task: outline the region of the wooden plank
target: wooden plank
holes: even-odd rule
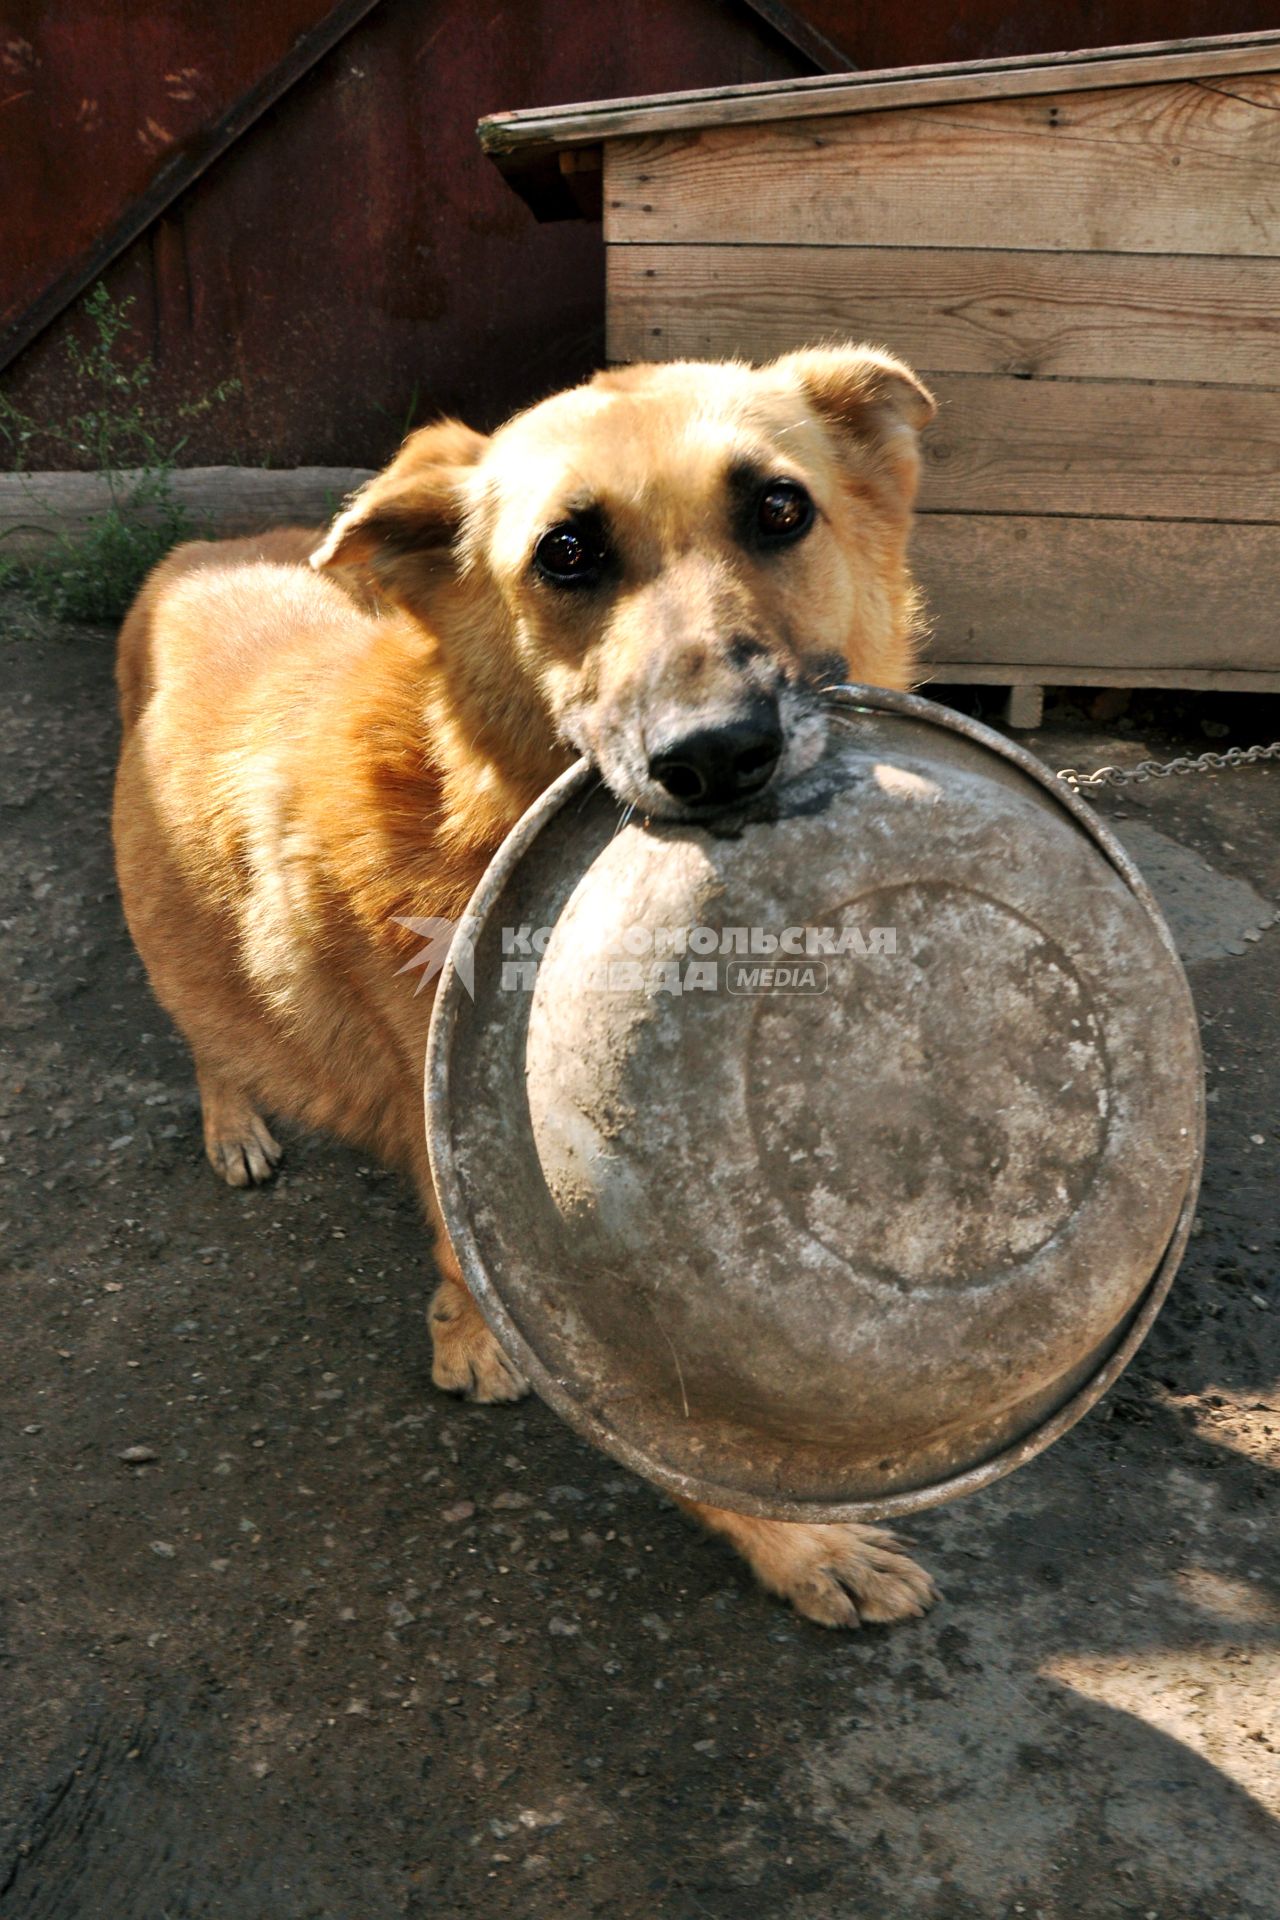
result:
[[[1038,682],[1027,681],[1011,686],[1006,702],[1004,718],[1006,725],[1012,729],[1033,730],[1042,725],[1044,702],[1044,686]]]
[[[962,105],[944,112],[878,113],[827,123],[802,122],[616,142],[605,149],[604,220],[609,243],[911,246],[1263,256],[1280,255],[1280,76],[1256,76],[1232,83],[1230,92],[1194,83]]]
[[[345,496],[373,475],[369,469],[312,467],[283,470],[213,467],[175,470],[171,478],[171,496],[190,516],[192,533],[228,535],[251,533],[282,524],[326,525]],[[110,506],[112,495],[104,477],[94,473],[45,472],[28,474],[0,474],[0,556],[8,558],[36,555],[49,549],[59,535],[75,537]],[[139,511],[138,519],[156,522],[160,517],[154,507]]]
[[[1199,381],[1280,386],[1280,261],[1156,255],[1082,255],[899,248],[646,247],[618,246],[608,256],[608,353],[612,362],[747,355],[760,360],[813,342],[854,339],[887,343],[922,371]]]
[[[591,145],[629,135],[656,135],[717,126],[751,126],[884,110],[1139,85],[1267,72],[1280,68],[1280,32],[1251,33],[998,59],[907,67],[561,105],[489,115],[479,121],[477,131],[482,149],[505,170],[514,170],[568,146]]]
[[[1280,692],[1280,671],[1253,672],[1228,670],[1164,669],[1097,668],[1055,663],[1030,668],[958,661],[941,664],[934,670],[926,663],[914,689],[928,696],[938,685],[1038,686],[1042,689],[1055,686],[1142,687],[1245,692],[1268,694]]]
[[[1265,389],[1142,384],[1130,382],[1025,381],[986,375],[943,375],[930,382],[941,404],[938,419],[925,435],[921,504],[922,511],[1036,513],[1108,517],[1257,522],[1280,522],[1280,392]]]
[[[1170,676],[1194,673],[1280,674],[1280,528],[1008,517],[932,515],[919,520],[913,537],[912,565],[927,594],[933,628],[926,668],[934,678],[1102,684],[1208,684]]]

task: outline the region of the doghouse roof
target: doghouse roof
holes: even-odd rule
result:
[[[799,78],[765,83],[555,106],[489,115],[477,125],[481,146],[541,219],[579,217],[596,211],[600,148],[609,140],[869,112],[1183,81],[1280,70],[1280,32],[1264,32],[1032,56]]]

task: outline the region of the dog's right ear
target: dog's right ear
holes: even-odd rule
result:
[[[846,454],[856,453],[858,469],[868,478],[878,477],[901,508],[909,508],[914,499],[920,472],[919,434],[936,415],[936,403],[927,388],[905,363],[880,348],[861,346],[807,349],[784,356],[775,365],[796,381],[813,407],[832,430]]]
[[[332,525],[323,542],[309,558],[314,570],[351,566],[365,567],[390,597],[411,603],[450,562],[467,507],[467,477],[483,454],[488,440],[456,420],[445,420],[411,434],[390,466],[366,483]]]

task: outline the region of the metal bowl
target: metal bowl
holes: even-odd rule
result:
[[[504,1350],[564,1419],[611,1454],[666,1489],[754,1515],[813,1519],[885,1518],[955,1497],[1027,1461],[1082,1416],[1136,1350],[1166,1293],[1189,1232],[1203,1152],[1203,1085],[1196,1016],[1172,939],[1144,882],[1115,838],[1038,761],[988,729],[923,699],[858,687],[837,699],[826,758],[753,818],[709,826],[627,820],[585,763],[564,775],[531,809],[495,857],[455,938],[434,1011],[427,1065],[427,1130],[439,1201],[467,1280]]]

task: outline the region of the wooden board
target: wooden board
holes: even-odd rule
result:
[[[1267,694],[1280,693],[1280,669],[1256,672],[1227,669],[1146,669],[1081,667],[1068,662],[1056,662],[1037,667],[1007,666],[985,662],[950,661],[933,666],[926,662],[914,684],[914,689],[928,696],[938,686],[984,685],[1043,688],[1065,686],[1181,688],[1192,690],[1248,692]]]
[[[190,516],[192,534],[242,535],[285,524],[325,526],[348,494],[373,475],[370,469],[314,467],[283,470],[213,467],[176,470],[171,476],[171,496]],[[41,472],[30,474],[0,474],[0,557],[32,556],[48,550],[58,536],[77,536],[112,503],[110,489],[100,474],[68,472]],[[139,510],[138,519],[157,521],[155,508]]]
[[[744,355],[759,359],[825,340],[867,340],[888,344],[921,370],[1280,385],[1280,261],[1152,255],[1030,253],[893,248],[651,247],[635,245],[612,248],[608,260],[608,353],[613,362]]]
[[[714,126],[749,126],[883,110],[1117,87],[1264,72],[1280,68],[1280,33],[1263,32],[996,59],[889,69],[559,105],[490,115],[478,122],[481,148],[505,170],[516,172],[562,150],[632,135],[664,134]]]
[[[927,594],[934,627],[927,669],[940,678],[1119,684],[1195,684],[1179,676],[1191,672],[1280,673],[1280,530],[1269,527],[1195,525],[969,515],[930,515],[916,523],[911,562]]]
[[[823,245],[1007,248],[1018,250],[1280,256],[1280,76],[1259,75],[1223,84],[1198,82],[969,104],[953,107],[620,140],[605,146],[604,223],[608,243]]]
[[[1280,393],[1273,389],[1155,385],[1118,381],[1021,381],[998,376],[950,374],[930,382],[941,404],[938,419],[925,435],[921,504],[923,511],[1034,513],[1113,517],[1280,523]]]

